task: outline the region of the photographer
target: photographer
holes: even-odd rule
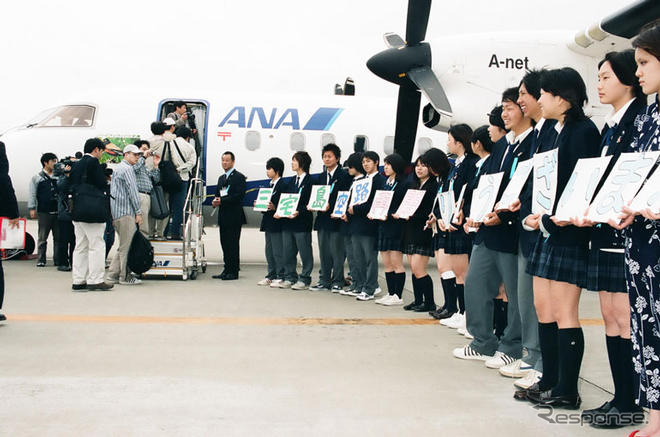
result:
[[[59,231],[59,250],[57,254],[58,264],[57,271],[71,271],[72,267],[72,257],[75,246],[75,236],[71,213],[71,186],[69,177],[72,166],[76,159],[71,157],[66,157],[55,165],[54,174],[57,178],[58,207],[57,222],[57,227]]]
[[[175,107],[175,111],[167,114],[166,118],[172,118],[175,122],[175,128],[186,127],[190,129],[193,137],[197,131],[194,122],[195,115],[188,111],[186,103],[182,101],[178,101],[174,103]]]
[[[59,265],[58,261],[59,243],[59,230],[57,226],[58,205],[57,188],[57,179],[53,177],[53,172],[57,159],[56,155],[52,153],[44,153],[40,159],[42,170],[31,179],[29,190],[30,194],[28,204],[29,214],[32,219],[38,218],[38,252],[37,267],[44,267],[46,263],[47,239],[52,230],[54,249],[53,255],[55,265]]]
[[[142,153],[137,162],[133,167],[139,192],[141,210],[145,216],[149,214],[151,203],[151,194],[154,183],[159,183],[160,173],[158,167],[160,161],[160,157],[151,151],[149,142],[144,140],[139,140],[134,143]],[[145,217],[140,226],[140,231],[148,238],[150,234],[150,221]]]

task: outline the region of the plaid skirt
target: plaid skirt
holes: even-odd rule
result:
[[[445,244],[445,253],[450,254],[470,254],[472,247],[472,238],[461,229],[459,229],[456,231],[448,232]]]
[[[434,252],[435,251],[443,249],[446,247],[447,232],[438,231],[434,236],[433,239],[432,244]]]
[[[625,266],[624,253],[619,253],[604,251],[595,248],[588,251],[587,280],[586,288],[591,291],[603,291],[623,293],[627,293],[627,284],[625,274]]]
[[[377,251],[397,251],[402,252],[402,245],[401,238],[391,238],[385,235],[381,228],[379,231],[377,241]]]
[[[403,251],[402,252],[407,255],[411,255],[416,254],[425,256],[434,257],[434,252],[432,244],[426,245],[422,245],[410,243],[402,246]]]
[[[546,241],[547,240],[540,235],[528,261],[526,272],[531,275],[551,280],[570,283],[583,288],[587,285],[587,248],[582,246],[556,246]]]

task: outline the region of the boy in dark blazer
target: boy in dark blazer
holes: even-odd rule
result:
[[[218,208],[218,223],[225,268],[221,274],[212,276],[216,279],[229,280],[237,280],[240,267],[240,237],[242,226],[246,221],[242,203],[245,196],[246,184],[246,176],[234,169],[235,157],[231,151],[226,151],[222,156],[222,167],[225,173],[219,177],[214,198],[212,205]]]
[[[267,276],[257,283],[262,286],[271,285],[282,281],[284,276],[282,235],[281,222],[273,217],[282,191],[286,185],[282,177],[284,166],[283,161],[279,158],[274,157],[268,160],[266,164],[267,176],[271,179],[269,185],[273,189],[267,211],[263,212],[260,231],[265,233],[265,253],[268,267]]]

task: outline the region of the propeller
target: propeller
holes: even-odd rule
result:
[[[380,77],[399,86],[395,135],[394,144],[394,150],[410,163],[412,156],[419,117],[421,97],[420,91],[424,94],[441,117],[451,117],[453,113],[448,99],[443,88],[431,67],[431,49],[428,43],[422,42],[425,38],[431,4],[431,0],[408,0],[406,35],[406,42],[398,34],[388,33],[383,36],[388,48],[370,58],[367,63],[369,70]]]

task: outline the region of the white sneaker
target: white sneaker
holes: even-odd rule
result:
[[[308,286],[304,283],[300,281],[297,282],[291,286],[291,289],[296,290],[303,290],[308,289]]]
[[[446,326],[453,329],[466,328],[466,318],[464,314],[456,313],[451,319],[450,317],[450,322],[447,323]]]
[[[349,288],[345,289],[343,289],[338,291],[338,292],[340,295],[349,296],[355,296],[358,294],[354,294],[356,290]]]
[[[517,359],[515,359],[499,351],[496,351],[494,356],[490,359],[485,362],[486,367],[493,369],[498,369],[506,365],[511,364]]]
[[[454,357],[461,359],[468,360],[476,360],[485,361],[493,357],[483,355],[479,353],[473,349],[468,345],[461,348],[454,349],[453,352]]]
[[[265,278],[263,279],[257,283],[257,285],[262,286],[269,286],[272,282],[272,280],[267,278]]]
[[[454,320],[460,316],[460,313],[454,313],[453,315],[448,318],[440,320],[440,322],[438,322],[444,326],[449,326],[447,325],[451,322],[453,323]]]
[[[499,371],[502,376],[514,378],[521,378],[525,376],[534,369],[531,366],[520,359],[513,361],[513,363],[500,367]]]
[[[526,376],[522,378],[515,381],[514,384],[517,388],[526,389],[530,387],[541,379],[542,373],[535,370],[530,371],[532,372],[528,372]]]
[[[279,282],[272,282],[270,285],[270,287],[274,288],[278,288],[285,289],[291,288],[292,284],[292,282],[288,281],[281,281]]]
[[[382,287],[377,287],[374,292],[374,296],[379,296],[385,292],[380,288]]]
[[[120,280],[119,283],[121,285],[138,285],[142,283],[143,282],[139,279],[135,277],[131,277],[125,280]]]
[[[396,295],[391,295],[390,300],[383,304],[383,305],[388,306],[403,305],[403,299],[399,297]]]
[[[359,301],[367,301],[372,300],[374,299],[374,295],[371,295],[364,292],[362,292],[356,296],[356,299]]]
[[[387,294],[389,295],[387,295],[376,300],[375,301],[374,303],[384,305],[390,300],[391,300],[392,296],[392,295]]]

